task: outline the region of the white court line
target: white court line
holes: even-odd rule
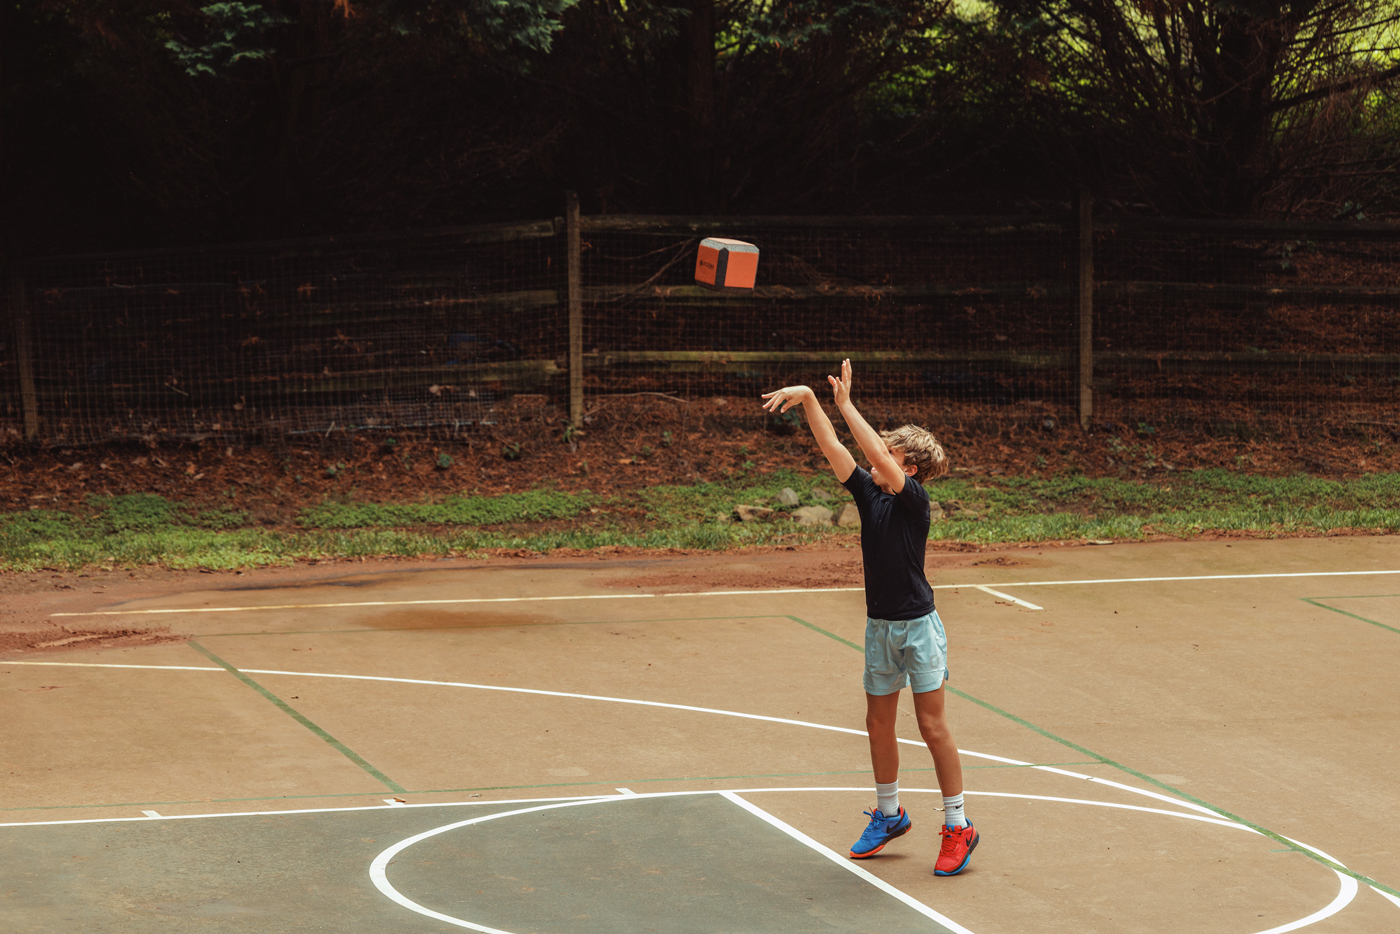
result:
[[[386,809],[388,805],[358,805],[352,806],[291,809],[272,811],[250,811],[216,812],[180,815],[160,815],[159,820],[198,820],[231,817],[261,817],[348,812]],[[550,799],[501,799],[448,802],[410,803],[400,806],[407,808],[457,807],[470,807],[484,805],[535,803],[543,800],[562,801],[589,800],[596,796],[564,796]],[[152,818],[116,817],[34,821],[0,822],[0,828],[59,826],[67,825],[145,821]]]
[[[628,796],[599,796],[498,813],[456,822],[420,833],[393,845],[376,857],[370,868],[372,883],[385,895],[400,905],[416,912],[454,925],[488,934],[506,934],[510,933],[439,913],[418,904],[397,891],[387,877],[387,868],[395,857],[414,844],[442,833],[501,818],[564,807],[612,803],[629,800]],[[862,869],[852,865],[844,858],[739,797],[744,794],[842,791],[868,793],[869,787],[849,788],[815,787],[807,788],[772,787],[723,791],[691,791],[650,793],[632,796],[636,798],[661,798],[715,794],[721,795],[831,859],[877,887],[946,926],[956,934],[971,933]],[[1328,906],[1302,919],[1269,929],[1257,934],[1284,934],[1317,922],[1339,912],[1353,900],[1359,888],[1355,880],[1333,869],[1341,881],[1339,893]],[[1052,801],[1127,809],[1197,820],[1196,815],[1096,801],[1003,793],[994,793],[997,797]],[[1217,819],[1210,821],[1258,835],[1258,831],[1241,824]],[[1305,844],[1298,844],[1335,863],[1329,855]],[[906,789],[912,792],[942,794],[938,789]]]
[[[720,791],[721,796],[741,807],[850,872],[869,884],[893,897],[956,934],[973,934],[969,930],[930,908],[925,904],[852,862],[849,858],[834,851],[764,810],[752,804],[733,792]]]
[[[1359,887],[1356,879],[1337,871],[1333,870],[1341,882],[1339,893],[1332,903],[1315,913],[1299,920],[1260,932],[1258,934],[1285,934],[1321,920],[1338,912],[1352,901],[1357,893]],[[1289,841],[1310,851],[1338,866],[1346,866],[1339,861],[1317,848],[1300,842],[1290,837],[1284,837]]]
[[[1397,906],[1400,907],[1400,898],[1373,886],[1371,886],[1372,890]]]
[[[864,587],[838,587],[834,588],[800,588],[666,593],[608,594],[384,601],[185,608],[166,608],[49,614],[50,618],[71,617],[145,615],[192,613],[221,613],[324,608],[512,603],[621,599],[652,599],[863,592]],[[997,588],[1159,582],[1391,575],[1400,574],[1400,570],[1373,570],[1366,571],[1310,572],[1176,576],[1104,579],[1030,581],[995,583]],[[988,585],[965,583],[932,586],[933,590],[979,589]]]
[[[153,810],[143,810],[142,814],[149,818],[161,818],[161,815],[157,812]]]
[[[449,924],[487,934],[512,934],[507,932],[470,922],[437,912],[420,905],[398,892],[387,879],[387,867],[397,854],[412,845],[430,837],[459,828],[496,819],[528,813],[592,803],[599,799],[591,798],[491,814],[450,824],[421,833],[403,840],[380,853],[371,864],[369,874],[374,885],[383,894],[396,903],[415,912]]]
[[[619,787],[615,789],[619,794],[627,796],[637,796],[637,793],[631,789]]]
[[[614,703],[679,710],[806,727],[867,738],[865,730],[728,710],[645,700],[492,685],[377,676],[253,669],[236,669],[242,673],[299,677],[312,677],[465,688]],[[1021,766],[1100,784],[1130,793],[1153,798],[1180,807],[1216,817],[1216,812],[1192,802],[1098,777],[995,755],[960,749],[960,754],[1010,765]],[[165,669],[222,672],[223,668],[195,668],[171,666],[29,661],[2,662],[6,665],[164,670]],[[921,740],[899,738],[900,743],[921,747],[925,745]]]
[[[629,704],[690,711],[787,724],[863,736],[866,731],[809,722],[725,710],[632,699],[477,684],[356,675],[249,669],[238,669],[248,673],[333,678],[469,688]],[[1203,806],[1098,777],[969,750],[960,750],[961,754],[1089,781],[1198,812],[1208,817],[1123,804],[1041,796],[971,791],[967,794],[1071,802],[1128,810],[1151,811],[1256,832],[1250,827],[1220,818],[1217,813]],[[1356,880],[1337,871],[1343,887],[1334,902],[1326,908],[1301,920],[1259,934],[1282,934],[1336,913],[1349,904],[1358,889]],[[19,662],[0,664],[37,666],[221,672],[223,668],[207,667],[139,665],[108,663]],[[157,819],[194,819],[236,816],[260,816],[379,809],[375,808],[316,808],[275,812],[261,811],[168,816]],[[140,818],[100,818],[0,823],[0,827],[16,827],[115,822],[156,819],[149,816]],[[842,789],[822,788],[805,789],[791,788],[741,789],[744,794],[766,791],[837,790],[869,792],[867,787]],[[619,789],[619,797],[656,797],[696,792],[655,793],[639,795]],[[576,804],[598,801],[599,797],[548,799]],[[1345,865],[1312,846],[1293,841],[1337,865]],[[490,934],[509,934],[470,924],[461,925]],[[541,799],[517,801],[463,802],[467,804],[522,803]],[[430,803],[398,806],[417,807],[452,806],[456,805]],[[1400,900],[1376,888],[1377,893],[1400,906]],[[921,740],[899,739],[900,743],[922,747]],[[612,800],[610,795],[600,800]]]
[[[502,812],[441,827],[401,842],[377,859],[381,876],[388,886],[384,871],[394,855],[413,843],[432,835],[486,820],[567,806],[621,800],[631,797],[673,797],[720,793],[706,790],[636,794],[632,796],[596,796],[418,803],[401,806],[409,808],[437,808],[515,805],[543,805]],[[1047,801],[1135,811],[1196,820],[1257,834],[1252,828],[1213,816],[1204,818],[1180,812],[1111,802],[1010,793],[968,791],[970,795]],[[385,810],[383,805],[293,809],[276,811],[232,812],[161,816],[161,820],[199,820],[239,817],[256,817],[263,820],[278,816]],[[733,794],[836,792],[869,793],[869,786],[851,787],[812,786],[804,787],[779,786],[775,787],[734,789]],[[1355,896],[1354,888],[1349,897],[1345,880],[1342,891],[1328,907],[1304,920],[1259,934],[1281,934],[1340,911]],[[33,822],[0,823],[0,827],[33,827],[76,824],[119,823],[152,819],[143,818],[96,818]],[[443,920],[487,934],[510,934],[444,916]],[[906,793],[942,794],[939,789],[901,788]],[[1300,843],[1325,858],[1332,859],[1321,851]],[[1397,901],[1382,891],[1387,899]],[[402,904],[399,898],[389,897]]]
[[[1044,608],[1034,604],[1009,595],[984,585],[976,585],[975,589],[1009,602],[1032,610],[1041,610]]]

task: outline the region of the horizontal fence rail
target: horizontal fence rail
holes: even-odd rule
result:
[[[981,423],[1202,428],[1248,424],[1258,431],[1344,430],[1348,425],[1393,425],[1400,394],[1400,226],[1097,217],[1086,197],[1073,217],[756,217],[579,216],[574,201],[561,218],[410,233],[46,258],[12,266],[0,330],[0,443],[68,445],[127,440],[250,438],[314,432],[415,429],[448,434],[495,424],[510,395],[544,395],[581,424],[591,397],[638,392],[748,398],[787,382],[821,383],[848,356],[857,368],[858,390],[932,421],[956,416]],[[692,279],[697,241],[710,234],[750,240],[760,247],[759,286],[746,294],[719,294],[697,286]]]

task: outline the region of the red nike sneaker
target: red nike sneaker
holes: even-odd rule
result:
[[[964,828],[941,827],[939,832],[942,839],[940,853],[935,866],[935,875],[942,876],[956,875],[967,867],[972,850],[976,847],[981,837],[970,821]]]

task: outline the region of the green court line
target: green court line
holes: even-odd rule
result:
[[[1376,889],[1400,897],[1400,892],[1377,881],[1299,846],[1281,835],[1134,769],[1052,733],[1020,717],[948,685],[947,690],[952,694],[979,706],[1094,760],[1130,775],[1185,800],[1206,808],[1219,815],[1255,831],[1340,873],[1347,875]],[[789,616],[793,621],[845,645],[863,652],[861,647],[820,627],[794,616]]]
[[[253,689],[303,726],[394,792],[401,793],[405,790],[371,765],[365,760],[291,707],[284,701],[245,674],[192,639],[187,644],[216,664],[228,671],[245,684]]]
[[[794,616],[788,616],[788,618],[812,630],[860,652],[864,653],[863,647],[830,632],[811,623]]]
[[[868,774],[868,769],[839,771],[792,773],[768,773],[748,775],[716,776],[696,776],[665,778],[600,779],[589,782],[580,782],[426,790],[398,790],[402,794],[453,794],[479,792],[489,790],[518,790],[559,787],[578,787],[600,785],[614,786],[661,782],[683,782],[757,779],[783,777],[805,777]],[[106,808],[133,808],[178,805],[365,797],[374,797],[383,792],[357,792],[206,799],[111,803],[107,804],[57,805],[21,807],[0,807],[0,812],[64,810]],[[979,769],[1027,769],[1042,766],[1054,766],[1097,765],[1097,762],[1058,762],[1020,765],[1004,764],[965,767],[964,771]],[[933,772],[931,768],[904,768],[904,772]]]
[[[1385,630],[1400,634],[1400,629],[1335,607],[1329,606],[1319,601],[1330,599],[1349,599],[1340,597],[1332,597],[1328,598],[1299,598],[1304,602],[1319,608],[1325,609],[1356,620],[1364,622]],[[1390,596],[1388,595],[1371,595],[1375,596]]]

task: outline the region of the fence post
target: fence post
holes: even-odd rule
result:
[[[33,364],[32,337],[23,276],[16,273],[10,276],[9,308],[12,320],[24,424],[24,435],[26,442],[37,443],[39,439],[39,423]]]
[[[1080,428],[1089,430],[1093,412],[1093,283],[1094,269],[1093,246],[1093,198],[1087,187],[1081,187],[1077,200],[1078,264],[1078,310],[1077,321],[1078,343],[1078,413]]]
[[[576,429],[582,427],[584,407],[583,400],[583,335],[580,216],[578,194],[568,190],[565,194],[566,259],[569,342],[568,366],[569,380],[569,416],[571,425]]]

